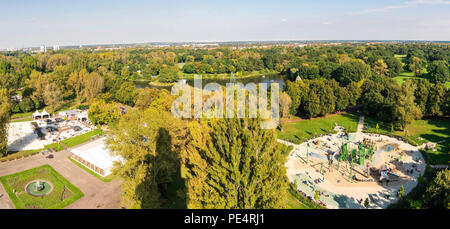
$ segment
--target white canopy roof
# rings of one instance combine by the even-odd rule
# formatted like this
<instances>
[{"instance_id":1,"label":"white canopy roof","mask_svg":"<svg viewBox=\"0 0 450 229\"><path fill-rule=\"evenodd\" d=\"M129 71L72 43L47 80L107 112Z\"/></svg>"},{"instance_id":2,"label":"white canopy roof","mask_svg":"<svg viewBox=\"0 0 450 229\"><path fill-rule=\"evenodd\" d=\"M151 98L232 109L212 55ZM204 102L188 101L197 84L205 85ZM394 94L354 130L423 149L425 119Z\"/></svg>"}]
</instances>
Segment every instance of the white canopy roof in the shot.
<instances>
[{"instance_id":1,"label":"white canopy roof","mask_svg":"<svg viewBox=\"0 0 450 229\"><path fill-rule=\"evenodd\" d=\"M45 109L40 113L43 117L45 115L49 115L49 114Z\"/></svg>"},{"instance_id":2,"label":"white canopy roof","mask_svg":"<svg viewBox=\"0 0 450 229\"><path fill-rule=\"evenodd\" d=\"M112 156L109 151L106 147L105 142L105 138L101 138L97 140L77 148L71 150L72 153L76 155L95 166L105 171L104 176L108 176L111 172L114 162L121 161L121 157L117 156Z\"/></svg>"},{"instance_id":3,"label":"white canopy roof","mask_svg":"<svg viewBox=\"0 0 450 229\"><path fill-rule=\"evenodd\" d=\"M44 115L49 116L50 115L45 109L41 112L40 112L37 110L34 112L32 116L34 117L39 116L46 116Z\"/></svg>"}]
</instances>

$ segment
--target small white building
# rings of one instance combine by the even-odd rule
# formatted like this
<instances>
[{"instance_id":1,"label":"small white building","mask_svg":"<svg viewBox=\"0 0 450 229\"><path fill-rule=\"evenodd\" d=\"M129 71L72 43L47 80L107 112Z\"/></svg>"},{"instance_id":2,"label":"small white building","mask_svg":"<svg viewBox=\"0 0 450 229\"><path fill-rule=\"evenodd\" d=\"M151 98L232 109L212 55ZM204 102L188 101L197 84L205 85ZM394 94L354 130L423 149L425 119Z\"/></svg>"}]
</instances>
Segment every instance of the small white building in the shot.
<instances>
[{"instance_id":1,"label":"small white building","mask_svg":"<svg viewBox=\"0 0 450 229\"><path fill-rule=\"evenodd\" d=\"M105 141L105 137L98 139L87 144L71 150L72 154L73 152L72 158L82 164L89 169L98 174L104 177L110 175L112 169L115 162L122 162L121 156L111 156L110 151L106 148Z\"/></svg>"}]
</instances>

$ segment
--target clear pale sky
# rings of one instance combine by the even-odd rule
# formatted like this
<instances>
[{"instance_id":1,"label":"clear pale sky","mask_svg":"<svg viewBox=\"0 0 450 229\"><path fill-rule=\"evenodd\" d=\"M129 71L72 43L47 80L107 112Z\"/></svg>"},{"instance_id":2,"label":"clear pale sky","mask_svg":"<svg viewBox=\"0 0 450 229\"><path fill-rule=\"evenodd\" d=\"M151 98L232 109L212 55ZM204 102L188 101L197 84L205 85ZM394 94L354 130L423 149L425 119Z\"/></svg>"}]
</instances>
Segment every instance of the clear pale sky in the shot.
<instances>
[{"instance_id":1,"label":"clear pale sky","mask_svg":"<svg viewBox=\"0 0 450 229\"><path fill-rule=\"evenodd\" d=\"M127 0L123 1L107 0L76 1L60 0L18 0L12 1L0 0L0 48L18 48L44 45L54 45L101 44L164 41L219 41L252 40L446 40L450 40L450 0L319 0L315 1L291 0L233 0L209 1L201 0L187 1L177 0L153 1Z\"/></svg>"}]
</instances>

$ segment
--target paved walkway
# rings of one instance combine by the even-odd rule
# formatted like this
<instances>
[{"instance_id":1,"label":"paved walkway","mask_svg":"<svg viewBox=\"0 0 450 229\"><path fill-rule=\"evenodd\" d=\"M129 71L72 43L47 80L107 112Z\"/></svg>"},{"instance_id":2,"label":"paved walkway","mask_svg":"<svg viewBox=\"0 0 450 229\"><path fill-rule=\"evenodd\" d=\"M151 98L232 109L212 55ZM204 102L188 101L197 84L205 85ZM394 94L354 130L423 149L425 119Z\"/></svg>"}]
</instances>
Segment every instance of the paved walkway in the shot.
<instances>
[{"instance_id":1,"label":"paved walkway","mask_svg":"<svg viewBox=\"0 0 450 229\"><path fill-rule=\"evenodd\" d=\"M51 166L74 185L80 189L85 195L80 199L65 208L92 209L101 208L105 209L120 208L121 185L121 181L117 179L107 183L100 180L96 177L90 174L70 161L68 158L72 153L68 150L53 153L54 158L50 159L44 157L44 155L40 154L25 158L8 162L0 163L0 176L11 174L37 167L48 163ZM0 185L0 209L5 208L15 208L8 196L1 184Z\"/></svg>"},{"instance_id":2,"label":"paved walkway","mask_svg":"<svg viewBox=\"0 0 450 229\"><path fill-rule=\"evenodd\" d=\"M358 141L362 141L363 139L363 135L364 119L364 115L361 115L359 120L357 129L356 138L355 140Z\"/></svg>"}]
</instances>

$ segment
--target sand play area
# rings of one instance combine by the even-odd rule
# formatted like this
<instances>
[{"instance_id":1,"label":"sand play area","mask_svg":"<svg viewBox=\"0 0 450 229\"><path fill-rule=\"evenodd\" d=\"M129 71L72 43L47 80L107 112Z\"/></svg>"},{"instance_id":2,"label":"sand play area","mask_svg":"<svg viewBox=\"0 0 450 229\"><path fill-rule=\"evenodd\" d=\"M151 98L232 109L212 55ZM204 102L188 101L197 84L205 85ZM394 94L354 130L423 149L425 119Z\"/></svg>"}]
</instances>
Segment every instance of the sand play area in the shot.
<instances>
[{"instance_id":1,"label":"sand play area","mask_svg":"<svg viewBox=\"0 0 450 229\"><path fill-rule=\"evenodd\" d=\"M321 202L328 208L364 208L364 199L369 199L370 203L369 208L385 208L398 199L399 189L403 186L405 195L417 185L417 178L424 173L426 164L418 148L397 139L377 134L353 133L347 134L342 131L335 134L331 134L312 139L299 145L279 140L283 143L294 147L286 164L288 177L291 183L295 182L299 191L312 200L318 191L320 198L317 202Z\"/></svg>"}]
</instances>

